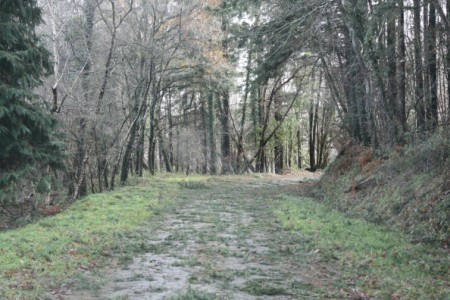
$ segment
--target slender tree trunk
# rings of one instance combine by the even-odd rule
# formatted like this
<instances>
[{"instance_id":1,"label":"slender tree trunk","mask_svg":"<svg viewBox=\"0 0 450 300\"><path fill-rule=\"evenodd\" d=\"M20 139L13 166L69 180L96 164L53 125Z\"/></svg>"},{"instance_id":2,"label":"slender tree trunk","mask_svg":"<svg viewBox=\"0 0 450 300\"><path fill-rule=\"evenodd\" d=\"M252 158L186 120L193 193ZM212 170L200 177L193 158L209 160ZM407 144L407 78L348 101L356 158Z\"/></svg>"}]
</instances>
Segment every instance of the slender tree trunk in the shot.
<instances>
[{"instance_id":1,"label":"slender tree trunk","mask_svg":"<svg viewBox=\"0 0 450 300\"><path fill-rule=\"evenodd\" d=\"M176 172L180 172L182 171L181 160L181 153L180 136L180 126L181 125L177 124L176 130L176 137L177 141L176 146L176 152L177 156L176 163Z\"/></svg>"},{"instance_id":2,"label":"slender tree trunk","mask_svg":"<svg viewBox=\"0 0 450 300\"><path fill-rule=\"evenodd\" d=\"M447 120L449 124L450 122L450 34L448 33L447 32L446 43L446 48L447 53L446 53L447 73ZM446 5L447 19L449 19L450 17L450 0L446 0Z\"/></svg>"},{"instance_id":3,"label":"slender tree trunk","mask_svg":"<svg viewBox=\"0 0 450 300\"><path fill-rule=\"evenodd\" d=\"M400 120L402 131L405 132L407 131L406 101L406 55L405 32L405 22L404 7L403 0L398 0L399 17L398 32L398 48L399 71L398 92L398 97ZM403 142L403 136L402 139Z\"/></svg>"},{"instance_id":4,"label":"slender tree trunk","mask_svg":"<svg viewBox=\"0 0 450 300\"><path fill-rule=\"evenodd\" d=\"M397 127L396 120L399 116L397 109L398 106L397 101L398 90L397 89L397 72L396 37L395 14L393 13L387 17L389 18L387 25L387 39L386 43L388 56L388 67L387 65L388 73L388 93L389 115L393 117L390 124L393 128L389 129L393 131L393 136L397 139ZM395 2L390 9L395 10Z\"/></svg>"},{"instance_id":5,"label":"slender tree trunk","mask_svg":"<svg viewBox=\"0 0 450 300\"><path fill-rule=\"evenodd\" d=\"M266 111L265 102L265 88L263 93L259 92L257 99L259 100L258 107L258 124L256 130L256 136L258 143L258 150L257 155L258 153L256 164L256 168L257 172L261 173L265 173L266 158L266 154L264 140L264 131L263 129L266 121L265 118Z\"/></svg>"},{"instance_id":6,"label":"slender tree trunk","mask_svg":"<svg viewBox=\"0 0 450 300\"><path fill-rule=\"evenodd\" d=\"M168 104L167 106L168 126L168 131L169 129L168 136L168 148L170 165L174 167L174 155L173 136L173 127L172 108L172 95L169 94Z\"/></svg>"},{"instance_id":7,"label":"slender tree trunk","mask_svg":"<svg viewBox=\"0 0 450 300\"><path fill-rule=\"evenodd\" d=\"M332 107L324 107L322 113L321 127L320 132L318 158L318 168L322 169L326 167L328 160L328 142L330 135L330 129L332 117L334 113Z\"/></svg>"},{"instance_id":8,"label":"slender tree trunk","mask_svg":"<svg viewBox=\"0 0 450 300\"><path fill-rule=\"evenodd\" d=\"M143 177L144 161L144 154L145 134L145 116L141 116L140 119L139 134L137 142L136 151L136 173L139 177Z\"/></svg>"},{"instance_id":9,"label":"slender tree trunk","mask_svg":"<svg viewBox=\"0 0 450 300\"><path fill-rule=\"evenodd\" d=\"M246 120L247 106L248 98L250 91L251 84L250 81L251 68L252 56L253 51L252 50L252 45L249 45L247 61L246 73L245 88L242 106L242 113L239 132L238 134L237 155L237 170L241 170L242 166L246 165L244 154L245 156L244 149L244 135Z\"/></svg>"},{"instance_id":10,"label":"slender tree trunk","mask_svg":"<svg viewBox=\"0 0 450 300\"><path fill-rule=\"evenodd\" d=\"M429 46L430 41L429 20L429 7L428 0L425 0L425 5L423 5L423 22L422 20L423 28L423 58L424 64L423 69L424 83L424 87L423 91L424 99L423 103L424 111L424 116L425 124L424 129L429 129L430 124L429 115L429 105L431 101L430 99L431 93L430 89L431 85L430 76L429 70L430 70L429 66L430 62L430 44Z\"/></svg>"},{"instance_id":11,"label":"slender tree trunk","mask_svg":"<svg viewBox=\"0 0 450 300\"><path fill-rule=\"evenodd\" d=\"M252 135L255 148L258 144L258 138L259 126L260 122L259 120L260 114L259 99L260 97L259 92L259 88L256 88L254 83L254 85L252 85L251 98L251 113L253 129Z\"/></svg>"},{"instance_id":12,"label":"slender tree trunk","mask_svg":"<svg viewBox=\"0 0 450 300\"><path fill-rule=\"evenodd\" d=\"M321 168L323 161L322 162L324 148L325 144L326 135L325 130L326 109L325 106L322 110L322 117L320 121L320 126L318 127L317 134L317 168Z\"/></svg>"},{"instance_id":13,"label":"slender tree trunk","mask_svg":"<svg viewBox=\"0 0 450 300\"><path fill-rule=\"evenodd\" d=\"M143 174L144 153L145 133L145 116L140 114L142 113L138 111L138 118L136 128L136 138L134 150L135 150L134 156L135 160L135 165L134 174L142 178Z\"/></svg>"},{"instance_id":14,"label":"slender tree trunk","mask_svg":"<svg viewBox=\"0 0 450 300\"><path fill-rule=\"evenodd\" d=\"M316 169L315 161L316 163L315 154L315 130L314 109L314 97L311 97L309 115L309 150L310 166L310 170L314 172Z\"/></svg>"},{"instance_id":15,"label":"slender tree trunk","mask_svg":"<svg viewBox=\"0 0 450 300\"><path fill-rule=\"evenodd\" d=\"M309 146L310 166L310 170L314 172L317 168L316 153L316 140L317 136L318 118L318 112L320 99L321 95L322 81L322 73L321 71L318 80L316 99L316 101L312 92L311 98L309 114Z\"/></svg>"},{"instance_id":16,"label":"slender tree trunk","mask_svg":"<svg viewBox=\"0 0 450 300\"><path fill-rule=\"evenodd\" d=\"M283 140L280 132L278 130L274 138L274 163L275 173L278 174L282 174L283 169L284 167L283 163L284 155L284 149ZM278 123L282 122L282 115L281 110L282 100L280 96L275 96L275 101L274 117L276 122Z\"/></svg>"},{"instance_id":17,"label":"slender tree trunk","mask_svg":"<svg viewBox=\"0 0 450 300\"><path fill-rule=\"evenodd\" d=\"M99 193L103 192L103 185L101 173L101 164L102 158L104 154L101 148L104 148L99 144L101 144L97 135L95 135L94 138L94 151L96 159L96 166L92 168L97 170L95 171L97 172L91 172L91 182L92 180L91 186L95 185L94 184L94 181L97 181L98 185L98 191ZM94 177L93 173L96 173Z\"/></svg>"},{"instance_id":18,"label":"slender tree trunk","mask_svg":"<svg viewBox=\"0 0 450 300\"><path fill-rule=\"evenodd\" d=\"M157 121L157 128L159 143L159 147L162 157L165 166L166 172L171 173L172 173L172 166L170 162L170 157L164 145L164 139L162 130L159 128L159 124Z\"/></svg>"},{"instance_id":19,"label":"slender tree trunk","mask_svg":"<svg viewBox=\"0 0 450 300\"><path fill-rule=\"evenodd\" d=\"M131 112L131 118L132 122L131 124L129 137L125 151L123 156L123 160L121 170L120 180L121 184L125 184L128 178L131 166L131 162L133 150L136 150L136 156L139 156L139 150L135 146L138 139L139 133L138 134L141 115L141 104L139 100L141 97L141 86L137 86L133 94L133 108ZM138 169L138 163L139 157L136 157L136 169Z\"/></svg>"},{"instance_id":20,"label":"slender tree trunk","mask_svg":"<svg viewBox=\"0 0 450 300\"><path fill-rule=\"evenodd\" d=\"M214 127L215 119L214 96L212 91L208 91L208 117L209 121L208 128L209 135L210 155L210 173L213 175L217 173L217 158L216 151L215 132Z\"/></svg>"},{"instance_id":21,"label":"slender tree trunk","mask_svg":"<svg viewBox=\"0 0 450 300\"><path fill-rule=\"evenodd\" d=\"M203 131L202 140L202 150L203 156L202 169L202 173L206 175L208 168L208 131L209 133L208 126L208 119L207 112L205 106L205 100L203 95L200 96L201 106L201 113L202 133Z\"/></svg>"},{"instance_id":22,"label":"slender tree trunk","mask_svg":"<svg viewBox=\"0 0 450 300\"><path fill-rule=\"evenodd\" d=\"M150 108L149 119L150 126L149 135L148 142L149 140L148 151L148 165L150 174L155 175L156 171L156 109L157 101L156 93L152 93L153 95L151 102Z\"/></svg>"},{"instance_id":23,"label":"slender tree trunk","mask_svg":"<svg viewBox=\"0 0 450 300\"><path fill-rule=\"evenodd\" d=\"M231 162L231 151L230 128L229 124L230 122L230 106L229 101L230 96L228 91L225 91L224 95L222 96L223 112L221 117L222 133L221 145L222 161L222 174L228 173L232 171Z\"/></svg>"},{"instance_id":24,"label":"slender tree trunk","mask_svg":"<svg viewBox=\"0 0 450 300\"><path fill-rule=\"evenodd\" d=\"M52 107L50 111L52 115L53 114L59 111L60 106L58 98L58 89L59 81L63 78L60 74L60 67L61 59L59 51L60 45L60 40L59 36L61 33L57 26L56 19L60 12L57 5L57 3L60 1L54 0L50 1L47 1L49 7L48 7L51 18L50 17L52 47L53 53L53 75L55 80L52 86Z\"/></svg>"},{"instance_id":25,"label":"slender tree trunk","mask_svg":"<svg viewBox=\"0 0 450 300\"><path fill-rule=\"evenodd\" d=\"M287 155L287 166L290 168L292 168L292 160L294 140L293 135L293 131L292 128L289 132L288 150Z\"/></svg>"},{"instance_id":26,"label":"slender tree trunk","mask_svg":"<svg viewBox=\"0 0 450 300\"><path fill-rule=\"evenodd\" d=\"M137 126L137 122L133 122L130 132L130 134L129 138L123 158L123 160L121 170L120 183L125 184L128 178L130 167L131 158L136 138Z\"/></svg>"},{"instance_id":27,"label":"slender tree trunk","mask_svg":"<svg viewBox=\"0 0 450 300\"><path fill-rule=\"evenodd\" d=\"M256 171L260 173L264 173L266 170L266 164L267 166L266 157L266 153L265 146L261 144L260 143L258 150L258 152L256 164Z\"/></svg>"},{"instance_id":28,"label":"slender tree trunk","mask_svg":"<svg viewBox=\"0 0 450 300\"><path fill-rule=\"evenodd\" d=\"M297 129L297 165L300 170L302 167L302 155L301 138L301 134L300 129Z\"/></svg>"},{"instance_id":29,"label":"slender tree trunk","mask_svg":"<svg viewBox=\"0 0 450 300\"><path fill-rule=\"evenodd\" d=\"M430 80L430 94L429 103L427 106L427 117L430 129L435 130L438 125L438 96L437 92L438 88L437 73L437 62L436 39L436 11L434 2L430 0L429 17L429 27L428 29L429 33L428 50L429 58L428 65Z\"/></svg>"},{"instance_id":30,"label":"slender tree trunk","mask_svg":"<svg viewBox=\"0 0 450 300\"><path fill-rule=\"evenodd\" d=\"M87 180L85 167L87 166L89 156L87 146L87 119L82 115L79 120L79 136L77 142L74 166L75 166L75 180L73 189L72 197L73 200L81 197L87 194ZM94 16L96 4L94 0L86 0L83 6L83 10L85 19L84 30L84 36L86 44L86 60L81 75L81 84L84 94L84 100L87 106L87 104L92 101L93 95L90 82L92 69L92 60L91 56L92 48L92 38L94 23Z\"/></svg>"},{"instance_id":31,"label":"slender tree trunk","mask_svg":"<svg viewBox=\"0 0 450 300\"><path fill-rule=\"evenodd\" d=\"M230 94L228 86L225 84L223 93L222 97L222 107L223 109L221 118L222 132L221 143L222 165L222 174L232 172L231 159L231 149L230 126ZM222 44L223 57L225 61L229 61L228 46L228 28L229 24L228 16L224 14L221 21L221 30L223 35ZM222 0L222 9L226 10L228 7L228 0Z\"/></svg>"},{"instance_id":32,"label":"slender tree trunk","mask_svg":"<svg viewBox=\"0 0 450 300\"><path fill-rule=\"evenodd\" d=\"M319 107L319 95L314 109L314 114L313 133L313 138L312 143L314 143L314 144L319 141L318 125L319 119L318 115ZM319 167L318 163L318 159L319 157L320 156L316 155L314 165L314 171ZM316 151L319 149L317 148L319 147L315 146Z\"/></svg>"},{"instance_id":33,"label":"slender tree trunk","mask_svg":"<svg viewBox=\"0 0 450 300\"><path fill-rule=\"evenodd\" d=\"M361 79L361 72L359 72L357 63L349 53L347 56L348 61L343 69L349 70L348 75L345 75L344 90L346 95L347 101L347 106L349 110L349 115L351 115L347 117L347 126L351 128L349 131L352 138L358 141L362 142L367 145L370 144L368 134L365 127L362 126L360 120L359 113L362 100L360 99L364 92L365 91L360 92L360 89L364 87L359 84L355 84L355 82L359 82L363 83ZM347 73L345 70L343 73Z\"/></svg>"},{"instance_id":34,"label":"slender tree trunk","mask_svg":"<svg viewBox=\"0 0 450 300\"><path fill-rule=\"evenodd\" d=\"M424 95L423 90L424 92L423 72L422 53L421 25L421 9L420 0L414 0L413 4L414 6L414 21L413 19L414 27L414 61L415 71L414 75L415 79L415 89L414 93L415 97L415 102L414 107L416 112L417 126L420 131L425 129L425 116Z\"/></svg>"},{"instance_id":35,"label":"slender tree trunk","mask_svg":"<svg viewBox=\"0 0 450 300\"><path fill-rule=\"evenodd\" d=\"M142 176L143 162L144 149L145 137L145 122L143 122L142 117L138 115L138 120L136 126L136 135L134 151L134 174L140 177Z\"/></svg>"}]
</instances>

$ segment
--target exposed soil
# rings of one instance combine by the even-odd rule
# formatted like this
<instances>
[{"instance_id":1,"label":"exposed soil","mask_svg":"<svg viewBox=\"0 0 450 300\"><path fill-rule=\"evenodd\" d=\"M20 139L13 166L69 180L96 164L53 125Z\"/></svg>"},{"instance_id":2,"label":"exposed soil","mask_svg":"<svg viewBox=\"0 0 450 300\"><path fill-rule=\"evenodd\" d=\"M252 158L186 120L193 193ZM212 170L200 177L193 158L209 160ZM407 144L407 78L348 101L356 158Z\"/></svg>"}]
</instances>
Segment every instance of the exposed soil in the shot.
<instances>
[{"instance_id":1,"label":"exposed soil","mask_svg":"<svg viewBox=\"0 0 450 300\"><path fill-rule=\"evenodd\" d=\"M166 210L153 217L148 224L147 253L134 258L124 269L114 271L106 280L106 284L100 290L72 292L66 299L303 299L318 299L323 297L325 292L320 287L326 282L326 276L322 276L323 271L306 262L306 256L295 254L292 249L301 239L285 232L281 227L272 213L271 202L285 187L298 186L300 182L310 181L311 177L275 176L269 178L231 177L214 178L201 185L183 188L177 201Z\"/></svg>"}]
</instances>

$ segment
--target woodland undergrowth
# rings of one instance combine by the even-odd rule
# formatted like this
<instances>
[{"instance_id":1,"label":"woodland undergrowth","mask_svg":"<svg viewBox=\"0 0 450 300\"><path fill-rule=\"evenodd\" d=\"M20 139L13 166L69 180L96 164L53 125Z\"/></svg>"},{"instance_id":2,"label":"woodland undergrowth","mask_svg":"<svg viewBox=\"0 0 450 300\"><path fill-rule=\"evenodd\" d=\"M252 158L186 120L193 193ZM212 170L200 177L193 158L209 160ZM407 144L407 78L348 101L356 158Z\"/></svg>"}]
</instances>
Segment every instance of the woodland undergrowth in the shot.
<instances>
[{"instance_id":1,"label":"woodland undergrowth","mask_svg":"<svg viewBox=\"0 0 450 300\"><path fill-rule=\"evenodd\" d=\"M449 231L450 209L450 138L440 134L436 134L413 146L395 147L388 153L375 153L370 149L355 144L349 145L343 149L335 160L328 168L314 192L326 205L344 212L351 216L362 218L375 223L399 229L406 233L413 242L437 244L445 248L449 246L450 238Z\"/></svg>"}]
</instances>

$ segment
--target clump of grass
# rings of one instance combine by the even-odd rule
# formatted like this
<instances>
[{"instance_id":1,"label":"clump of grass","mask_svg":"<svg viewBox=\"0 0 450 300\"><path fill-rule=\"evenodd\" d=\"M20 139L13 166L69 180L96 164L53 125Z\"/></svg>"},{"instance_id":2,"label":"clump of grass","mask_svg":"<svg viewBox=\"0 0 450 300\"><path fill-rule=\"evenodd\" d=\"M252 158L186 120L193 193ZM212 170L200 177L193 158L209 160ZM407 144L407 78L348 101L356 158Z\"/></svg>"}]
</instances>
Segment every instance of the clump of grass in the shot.
<instances>
[{"instance_id":1,"label":"clump of grass","mask_svg":"<svg viewBox=\"0 0 450 300\"><path fill-rule=\"evenodd\" d=\"M296 233L301 233L304 238L300 249L309 249L310 260L316 263L322 263L340 270L339 279L336 284L341 288L351 289L356 287L361 289L366 293L380 299L396 297L407 299L415 299L426 296L435 299L444 299L450 292L448 285L450 260L445 250L436 249L426 245L414 245L409 242L406 235L389 230L383 227L360 220L347 218L340 213L331 209L308 198L294 198L286 196L279 200L276 209L276 214L284 227Z\"/></svg>"},{"instance_id":2,"label":"clump of grass","mask_svg":"<svg viewBox=\"0 0 450 300\"><path fill-rule=\"evenodd\" d=\"M286 292L283 288L278 286L272 281L265 280L261 279L256 279L258 280L251 280L246 283L246 285L241 289L251 295L256 296L273 296L282 295L286 294Z\"/></svg>"},{"instance_id":3,"label":"clump of grass","mask_svg":"<svg viewBox=\"0 0 450 300\"><path fill-rule=\"evenodd\" d=\"M119 260L129 261L131 254L140 251L147 251L146 246L142 241L142 234L139 234L141 224L152 215L153 209L165 205L169 201L161 201L158 193L158 189L151 185L144 186L123 188L116 192L92 195L75 203L70 209L55 216L44 219L22 228L0 233L0 299L34 299L45 291L50 284L56 286L66 282L76 274L92 270L107 263L110 256L119 254ZM166 195L175 194L176 185L171 184ZM22 282L28 283L22 288Z\"/></svg>"},{"instance_id":4,"label":"clump of grass","mask_svg":"<svg viewBox=\"0 0 450 300\"><path fill-rule=\"evenodd\" d=\"M205 183L201 181L197 181L187 180L188 181L183 181L179 182L179 185L184 188L191 189L205 189L209 188Z\"/></svg>"},{"instance_id":5,"label":"clump of grass","mask_svg":"<svg viewBox=\"0 0 450 300\"><path fill-rule=\"evenodd\" d=\"M218 299L216 296L210 293L207 293L196 290L189 287L188 291L183 293L179 293L179 294L175 296L170 298L170 300L211 300Z\"/></svg>"}]
</instances>

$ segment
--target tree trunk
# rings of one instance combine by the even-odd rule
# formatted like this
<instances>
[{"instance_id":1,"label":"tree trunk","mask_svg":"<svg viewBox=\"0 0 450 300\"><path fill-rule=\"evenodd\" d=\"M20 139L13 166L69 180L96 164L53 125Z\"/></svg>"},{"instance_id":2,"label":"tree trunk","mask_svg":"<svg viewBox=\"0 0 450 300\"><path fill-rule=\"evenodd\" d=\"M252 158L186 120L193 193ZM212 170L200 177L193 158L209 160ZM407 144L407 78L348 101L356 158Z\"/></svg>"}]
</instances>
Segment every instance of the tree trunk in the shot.
<instances>
[{"instance_id":1,"label":"tree trunk","mask_svg":"<svg viewBox=\"0 0 450 300\"><path fill-rule=\"evenodd\" d=\"M251 84L250 81L251 68L252 56L253 51L252 50L252 45L249 45L247 61L246 72L245 88L242 106L242 112L240 126L238 135L237 152L237 171L241 171L242 167L246 165L245 159L244 154L245 156L244 149L244 135L246 119L247 107L248 98L250 91Z\"/></svg>"},{"instance_id":2,"label":"tree trunk","mask_svg":"<svg viewBox=\"0 0 450 300\"><path fill-rule=\"evenodd\" d=\"M201 119L203 135L202 136L202 150L203 156L202 169L202 173L206 175L208 168L208 134L209 130L208 123L208 115L205 106L205 100L203 96L203 95L200 96L201 106Z\"/></svg>"},{"instance_id":3,"label":"tree trunk","mask_svg":"<svg viewBox=\"0 0 450 300\"><path fill-rule=\"evenodd\" d=\"M292 129L289 132L288 150L287 155L287 166L290 168L292 168L292 159L294 143L293 141L294 139Z\"/></svg>"},{"instance_id":4,"label":"tree trunk","mask_svg":"<svg viewBox=\"0 0 450 300\"><path fill-rule=\"evenodd\" d=\"M265 147L264 145L260 145L258 151L257 159L256 164L256 170L258 173L262 173L266 172L266 168L267 164L266 159L266 152Z\"/></svg>"},{"instance_id":5,"label":"tree trunk","mask_svg":"<svg viewBox=\"0 0 450 300\"><path fill-rule=\"evenodd\" d=\"M214 127L215 119L214 98L213 91L208 91L208 117L209 121L208 126L209 139L210 151L210 173L213 175L217 173L217 158L216 151L215 132Z\"/></svg>"},{"instance_id":6,"label":"tree trunk","mask_svg":"<svg viewBox=\"0 0 450 300\"><path fill-rule=\"evenodd\" d=\"M398 32L398 48L399 73L398 88L398 97L400 120L402 131L405 132L407 131L406 101L406 55L405 32L405 24L404 7L403 0L398 0L399 17ZM403 140L403 133L402 135L402 142Z\"/></svg>"},{"instance_id":7,"label":"tree trunk","mask_svg":"<svg viewBox=\"0 0 450 300\"><path fill-rule=\"evenodd\" d=\"M156 113L157 97L155 97L155 93L153 93L153 98L151 102L149 117L150 128L148 142L149 140L148 151L148 163L149 171L151 175L155 175L156 171L156 117Z\"/></svg>"},{"instance_id":8,"label":"tree trunk","mask_svg":"<svg viewBox=\"0 0 450 300\"><path fill-rule=\"evenodd\" d=\"M170 165L174 167L174 155L173 136L173 128L172 107L172 95L169 94L168 104L167 106L168 126L168 131L169 129L168 136L169 140L168 141L168 148Z\"/></svg>"},{"instance_id":9,"label":"tree trunk","mask_svg":"<svg viewBox=\"0 0 450 300\"><path fill-rule=\"evenodd\" d=\"M171 173L172 173L172 166L170 162L170 157L164 145L164 142L163 133L161 129L160 127L159 129L159 125L157 122L157 128L159 143L159 147L162 157L165 166L166 172Z\"/></svg>"},{"instance_id":10,"label":"tree trunk","mask_svg":"<svg viewBox=\"0 0 450 300\"><path fill-rule=\"evenodd\" d=\"M87 106L87 104L92 101L93 95L90 82L91 78L92 66L91 54L92 50L92 38L94 23L94 16L96 4L94 0L86 0L83 6L83 11L85 19L84 32L84 36L86 44L86 61L81 73L81 84L84 94L84 100ZM79 121L79 134L77 142L75 160L74 164L75 168L75 180L73 189L72 200L77 199L87 194L87 180L85 167L87 166L89 156L87 152L87 145L88 141L86 141L87 121L83 115Z\"/></svg>"},{"instance_id":11,"label":"tree trunk","mask_svg":"<svg viewBox=\"0 0 450 300\"><path fill-rule=\"evenodd\" d=\"M423 91L424 91L423 73L422 52L421 25L421 11L420 0L414 0L414 41L414 57L415 75L414 73L415 81L415 88L414 92L415 98L415 102L414 107L416 112L417 126L419 131L424 130L425 128L425 116L424 95Z\"/></svg>"},{"instance_id":12,"label":"tree trunk","mask_svg":"<svg viewBox=\"0 0 450 300\"><path fill-rule=\"evenodd\" d=\"M130 132L129 138L123 158L123 162L122 163L120 180L121 184L125 184L128 178L130 168L131 156L133 151L134 145L136 138L137 125L135 124L138 122L133 122Z\"/></svg>"},{"instance_id":13,"label":"tree trunk","mask_svg":"<svg viewBox=\"0 0 450 300\"><path fill-rule=\"evenodd\" d=\"M344 22L345 26L344 35L352 51L347 51L347 66L351 73L351 78L349 78L349 92L351 103L349 103L349 111L353 111L351 118L351 124L353 135L357 140L368 146L369 144L376 148L378 144L375 130L373 112L373 95L371 78L369 69L362 53L361 30L360 20L356 20L352 19L351 14L347 13L341 0L336 1L340 11L344 16ZM347 4L355 8L361 5L359 1L353 0Z\"/></svg>"},{"instance_id":14,"label":"tree trunk","mask_svg":"<svg viewBox=\"0 0 450 300\"><path fill-rule=\"evenodd\" d=\"M450 33L447 32L446 41L446 57L447 77L447 121L450 125ZM450 0L447 0L446 2L447 22L450 17Z\"/></svg>"},{"instance_id":15,"label":"tree trunk","mask_svg":"<svg viewBox=\"0 0 450 300\"><path fill-rule=\"evenodd\" d=\"M283 162L284 158L284 147L283 142L280 137L276 135L275 137L274 156L274 162L275 166L274 166L276 175L277 174L282 174L282 173L284 166Z\"/></svg>"},{"instance_id":16,"label":"tree trunk","mask_svg":"<svg viewBox=\"0 0 450 300\"><path fill-rule=\"evenodd\" d=\"M300 129L297 129L297 165L300 170L302 167L302 155L301 150L302 152L301 141L301 134Z\"/></svg>"},{"instance_id":17,"label":"tree trunk","mask_svg":"<svg viewBox=\"0 0 450 300\"><path fill-rule=\"evenodd\" d=\"M310 166L310 170L314 172L316 169L315 160L316 162L315 155L315 130L314 109L314 99L315 98L311 97L309 115L309 150Z\"/></svg>"},{"instance_id":18,"label":"tree trunk","mask_svg":"<svg viewBox=\"0 0 450 300\"><path fill-rule=\"evenodd\" d=\"M222 174L226 174L232 171L231 162L231 151L230 128L229 123L230 117L229 92L225 91L222 97L223 110L221 118L222 132L221 146L222 160Z\"/></svg>"},{"instance_id":19,"label":"tree trunk","mask_svg":"<svg viewBox=\"0 0 450 300\"><path fill-rule=\"evenodd\" d=\"M314 96L312 92L311 97L309 116L309 146L310 166L310 170L314 172L317 168L316 155L316 143L318 123L318 112L321 93L322 83L322 73L321 71L318 80L317 89L316 100L314 100Z\"/></svg>"},{"instance_id":20,"label":"tree trunk","mask_svg":"<svg viewBox=\"0 0 450 300\"><path fill-rule=\"evenodd\" d=\"M428 130L430 126L429 113L429 105L431 101L430 98L431 93L430 88L431 87L430 74L429 72L430 70L429 66L430 62L430 44L429 46L430 41L429 20L429 9L428 0L426 0L423 6L423 19L422 23L423 25L423 58L424 64L423 69L424 83L424 87L423 91L424 99L423 103L424 107L424 117L425 123L424 130Z\"/></svg>"},{"instance_id":21,"label":"tree trunk","mask_svg":"<svg viewBox=\"0 0 450 300\"><path fill-rule=\"evenodd\" d=\"M386 42L387 50L387 58L388 82L387 91L388 97L387 101L389 106L385 109L388 109L389 121L388 125L391 132L391 135L396 141L398 137L397 122L399 118L399 114L397 111L398 104L397 103L397 97L398 93L397 86L397 70L396 47L396 21L394 17L396 15L393 13L388 15L387 28L387 38ZM395 3L392 2L391 11L394 11L395 7Z\"/></svg>"},{"instance_id":22,"label":"tree trunk","mask_svg":"<svg viewBox=\"0 0 450 300\"><path fill-rule=\"evenodd\" d=\"M436 11L434 2L430 1L429 11L428 42L428 56L429 54L428 66L430 82L430 88L429 86L430 93L429 102L427 106L427 110L428 128L432 130L436 129L438 125L438 96L437 92L438 88L437 73L437 62L436 39Z\"/></svg>"},{"instance_id":23,"label":"tree trunk","mask_svg":"<svg viewBox=\"0 0 450 300\"><path fill-rule=\"evenodd\" d=\"M258 91L258 95L257 99L259 100L257 108L258 110L258 117L257 119L258 123L256 129L255 127L256 134L255 134L258 145L258 150L257 154L256 167L257 172L261 173L265 173L266 157L265 144L263 143L264 139L264 131L263 129L265 125L266 120L265 119L266 110L265 103L265 87L263 92Z\"/></svg>"},{"instance_id":24,"label":"tree trunk","mask_svg":"<svg viewBox=\"0 0 450 300\"><path fill-rule=\"evenodd\" d=\"M222 174L232 172L231 159L231 150L230 127L230 94L228 86L226 82L224 86L224 91L222 97L222 114L221 118L222 132L221 143L222 165ZM228 30L228 24L229 22L228 17L225 12L222 17L221 24L221 29L223 36L222 41L222 45L223 57L225 61L229 61ZM224 11L226 11L228 7L228 0L222 0L222 4L221 6Z\"/></svg>"},{"instance_id":25,"label":"tree trunk","mask_svg":"<svg viewBox=\"0 0 450 300\"><path fill-rule=\"evenodd\" d=\"M145 134L145 116L141 116L140 119L139 133L137 141L136 150L136 159L135 163L136 167L136 174L140 177L144 176L143 175L144 163L144 154Z\"/></svg>"},{"instance_id":26,"label":"tree trunk","mask_svg":"<svg viewBox=\"0 0 450 300\"><path fill-rule=\"evenodd\" d=\"M277 131L274 138L274 163L275 173L278 174L282 174L283 169L284 167L283 163L284 155L284 149L283 140L280 131ZM275 96L274 105L275 105L274 114L274 118L277 123L283 122L282 121L282 115L281 111L282 101L281 96Z\"/></svg>"}]
</instances>

